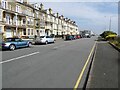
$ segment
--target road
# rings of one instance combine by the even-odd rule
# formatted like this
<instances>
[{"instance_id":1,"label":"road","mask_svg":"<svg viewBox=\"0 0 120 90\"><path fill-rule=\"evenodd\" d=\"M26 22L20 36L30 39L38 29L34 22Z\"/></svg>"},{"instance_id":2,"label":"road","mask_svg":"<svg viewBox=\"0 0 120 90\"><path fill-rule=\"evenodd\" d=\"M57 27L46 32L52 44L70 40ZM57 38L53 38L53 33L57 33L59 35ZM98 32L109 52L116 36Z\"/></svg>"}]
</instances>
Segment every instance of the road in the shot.
<instances>
[{"instance_id":1,"label":"road","mask_svg":"<svg viewBox=\"0 0 120 90\"><path fill-rule=\"evenodd\" d=\"M80 39L71 41L67 41L57 40L55 44L43 45L39 45L31 46L30 48L26 48L18 49L14 51L3 51L2 54L2 63L1 61L2 67L2 87L5 88L74 88L81 72L82 71L84 66L93 47L94 46L96 37L92 37L92 38L88 39L90 38ZM84 86L83 85L84 79L82 79L79 85L80 88ZM84 78L86 76L84 75L81 77Z\"/></svg>"}]
</instances>

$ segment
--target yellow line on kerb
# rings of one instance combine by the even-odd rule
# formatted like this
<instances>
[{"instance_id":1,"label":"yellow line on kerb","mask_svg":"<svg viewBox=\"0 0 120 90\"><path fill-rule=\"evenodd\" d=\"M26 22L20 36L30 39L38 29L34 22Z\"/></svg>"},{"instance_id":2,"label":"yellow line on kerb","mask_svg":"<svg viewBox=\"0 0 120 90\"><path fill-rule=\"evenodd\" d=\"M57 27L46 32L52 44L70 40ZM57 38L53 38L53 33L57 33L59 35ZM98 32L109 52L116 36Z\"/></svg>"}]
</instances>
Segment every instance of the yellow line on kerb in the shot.
<instances>
[{"instance_id":1,"label":"yellow line on kerb","mask_svg":"<svg viewBox=\"0 0 120 90\"><path fill-rule=\"evenodd\" d=\"M77 89L80 83L85 70L89 61L92 54L94 50L96 45L96 40L92 48L87 60L82 70L76 83L74 87L74 90L78 90Z\"/></svg>"}]
</instances>

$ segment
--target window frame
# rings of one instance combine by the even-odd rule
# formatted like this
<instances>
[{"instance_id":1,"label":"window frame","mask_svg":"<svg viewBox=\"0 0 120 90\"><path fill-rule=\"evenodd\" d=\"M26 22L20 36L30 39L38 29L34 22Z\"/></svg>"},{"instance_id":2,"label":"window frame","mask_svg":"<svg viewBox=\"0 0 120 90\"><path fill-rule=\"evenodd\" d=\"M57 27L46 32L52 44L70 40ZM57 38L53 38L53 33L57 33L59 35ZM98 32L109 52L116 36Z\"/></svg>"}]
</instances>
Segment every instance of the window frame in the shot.
<instances>
[{"instance_id":1,"label":"window frame","mask_svg":"<svg viewBox=\"0 0 120 90\"><path fill-rule=\"evenodd\" d=\"M9 8L8 7L8 4L6 0L1 0L2 7L5 9Z\"/></svg>"},{"instance_id":2,"label":"window frame","mask_svg":"<svg viewBox=\"0 0 120 90\"><path fill-rule=\"evenodd\" d=\"M28 29L28 35L32 34L31 33L30 31L32 30Z\"/></svg>"},{"instance_id":3,"label":"window frame","mask_svg":"<svg viewBox=\"0 0 120 90\"><path fill-rule=\"evenodd\" d=\"M26 29L23 29L23 35L26 35Z\"/></svg>"},{"instance_id":4,"label":"window frame","mask_svg":"<svg viewBox=\"0 0 120 90\"><path fill-rule=\"evenodd\" d=\"M34 33L32 28L31 31L31 35L35 34Z\"/></svg>"}]
</instances>

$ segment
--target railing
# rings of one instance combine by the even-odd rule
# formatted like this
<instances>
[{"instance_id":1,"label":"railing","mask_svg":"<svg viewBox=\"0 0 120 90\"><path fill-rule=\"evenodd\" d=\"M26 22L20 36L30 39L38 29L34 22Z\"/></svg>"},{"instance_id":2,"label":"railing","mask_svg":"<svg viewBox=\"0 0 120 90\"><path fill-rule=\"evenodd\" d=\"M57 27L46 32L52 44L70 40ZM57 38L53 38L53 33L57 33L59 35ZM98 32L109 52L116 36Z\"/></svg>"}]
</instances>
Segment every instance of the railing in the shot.
<instances>
[{"instance_id":1,"label":"railing","mask_svg":"<svg viewBox=\"0 0 120 90\"><path fill-rule=\"evenodd\" d=\"M49 26L45 26L46 29L51 29L53 27Z\"/></svg>"}]
</instances>

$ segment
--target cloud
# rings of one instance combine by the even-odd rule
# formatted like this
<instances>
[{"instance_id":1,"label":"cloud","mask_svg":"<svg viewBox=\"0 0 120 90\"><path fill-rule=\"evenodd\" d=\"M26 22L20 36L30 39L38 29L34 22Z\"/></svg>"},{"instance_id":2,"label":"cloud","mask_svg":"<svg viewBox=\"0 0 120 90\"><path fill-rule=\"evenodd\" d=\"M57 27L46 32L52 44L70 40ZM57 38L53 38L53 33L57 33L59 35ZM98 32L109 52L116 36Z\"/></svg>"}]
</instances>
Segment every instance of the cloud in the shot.
<instances>
[{"instance_id":1,"label":"cloud","mask_svg":"<svg viewBox=\"0 0 120 90\"><path fill-rule=\"evenodd\" d=\"M64 2L60 3L44 3L44 4L46 8L50 7L53 8L54 13L55 12L59 12L59 13L64 15L66 17L73 18L71 19L77 21L77 25L78 24L80 29L88 29L92 30L97 33L101 33L103 30L108 29L109 26L110 16L115 16L113 17L112 18L112 30L113 28L116 33L118 29L117 27L118 27L117 23L118 21L117 16L118 18L117 13L117 6L115 4L117 3L95 3L97 2L93 3L69 3L71 2L67 3L63 3ZM116 11L115 13L114 8L112 11L110 7L106 7L106 11L108 10L108 12L107 12L103 11L105 12L102 11L104 10L100 11L98 9L103 7L99 7L102 5L103 6L107 5L109 4L111 5L109 6L114 6L116 10Z\"/></svg>"},{"instance_id":2,"label":"cloud","mask_svg":"<svg viewBox=\"0 0 120 90\"><path fill-rule=\"evenodd\" d=\"M120 0L28 0L31 2L118 2Z\"/></svg>"},{"instance_id":3,"label":"cloud","mask_svg":"<svg viewBox=\"0 0 120 90\"><path fill-rule=\"evenodd\" d=\"M112 20L111 27L116 33L118 30L118 14L117 16L118 12L118 6L117 6L118 4L112 0L112 3L106 1L111 1L109 0L104 0L105 1L107 2L102 2L103 0L98 0L96 1L98 2L89 2L88 1L92 1L90 0L85 0L84 1L87 1L87 2L72 2L73 3L69 2L43 2L45 9L52 8L54 13L59 12L60 15L64 15L66 17L71 18L71 19L76 21L78 25L80 30L87 29L88 29L95 31L93 32L100 33L106 29L108 29L109 28L110 16L115 16L111 18ZM95 1L97 0L91 0L94 1ZM113 0L115 1L117 0Z\"/></svg>"}]
</instances>

